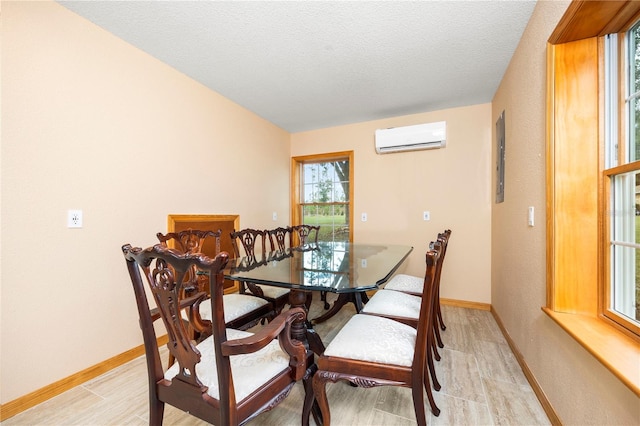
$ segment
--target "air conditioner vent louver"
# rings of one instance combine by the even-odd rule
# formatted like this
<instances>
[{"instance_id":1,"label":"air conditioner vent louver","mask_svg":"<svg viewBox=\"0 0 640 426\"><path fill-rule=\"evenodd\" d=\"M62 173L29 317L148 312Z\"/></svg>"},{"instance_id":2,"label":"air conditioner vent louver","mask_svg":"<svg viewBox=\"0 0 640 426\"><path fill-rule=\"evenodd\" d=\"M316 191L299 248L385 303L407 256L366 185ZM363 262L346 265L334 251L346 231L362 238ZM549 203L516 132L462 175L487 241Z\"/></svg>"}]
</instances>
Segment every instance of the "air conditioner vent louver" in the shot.
<instances>
[{"instance_id":1,"label":"air conditioner vent louver","mask_svg":"<svg viewBox=\"0 0 640 426\"><path fill-rule=\"evenodd\" d=\"M432 123L376 130L375 133L375 147L378 154L407 151L430 149L442 148L446 146L446 121Z\"/></svg>"}]
</instances>

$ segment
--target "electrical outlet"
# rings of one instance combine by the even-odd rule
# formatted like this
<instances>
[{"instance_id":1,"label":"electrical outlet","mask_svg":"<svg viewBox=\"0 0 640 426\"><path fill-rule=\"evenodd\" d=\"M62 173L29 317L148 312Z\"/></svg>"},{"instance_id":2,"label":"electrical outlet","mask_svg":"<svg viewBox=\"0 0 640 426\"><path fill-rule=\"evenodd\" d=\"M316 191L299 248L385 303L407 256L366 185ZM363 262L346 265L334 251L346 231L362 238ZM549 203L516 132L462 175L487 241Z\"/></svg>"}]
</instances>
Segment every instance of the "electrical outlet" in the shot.
<instances>
[{"instance_id":1,"label":"electrical outlet","mask_svg":"<svg viewBox=\"0 0 640 426\"><path fill-rule=\"evenodd\" d=\"M272 219L273 221L277 221L278 218L277 213L278 212L273 212L272 215Z\"/></svg>"},{"instance_id":2,"label":"electrical outlet","mask_svg":"<svg viewBox=\"0 0 640 426\"><path fill-rule=\"evenodd\" d=\"M83 224L83 214L82 210L68 210L68 214L67 223L68 228L82 228Z\"/></svg>"}]
</instances>

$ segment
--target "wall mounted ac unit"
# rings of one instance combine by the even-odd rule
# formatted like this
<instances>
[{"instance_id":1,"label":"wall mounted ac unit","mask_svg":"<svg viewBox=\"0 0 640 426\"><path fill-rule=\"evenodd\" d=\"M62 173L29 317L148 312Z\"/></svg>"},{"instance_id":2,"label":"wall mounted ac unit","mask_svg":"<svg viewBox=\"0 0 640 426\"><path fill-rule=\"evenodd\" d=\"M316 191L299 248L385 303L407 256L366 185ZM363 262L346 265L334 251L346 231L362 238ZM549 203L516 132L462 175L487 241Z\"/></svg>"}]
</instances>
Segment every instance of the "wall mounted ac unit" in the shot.
<instances>
[{"instance_id":1,"label":"wall mounted ac unit","mask_svg":"<svg viewBox=\"0 0 640 426\"><path fill-rule=\"evenodd\" d=\"M432 123L376 130L375 133L375 149L378 154L406 151L441 148L446 146L446 121Z\"/></svg>"}]
</instances>

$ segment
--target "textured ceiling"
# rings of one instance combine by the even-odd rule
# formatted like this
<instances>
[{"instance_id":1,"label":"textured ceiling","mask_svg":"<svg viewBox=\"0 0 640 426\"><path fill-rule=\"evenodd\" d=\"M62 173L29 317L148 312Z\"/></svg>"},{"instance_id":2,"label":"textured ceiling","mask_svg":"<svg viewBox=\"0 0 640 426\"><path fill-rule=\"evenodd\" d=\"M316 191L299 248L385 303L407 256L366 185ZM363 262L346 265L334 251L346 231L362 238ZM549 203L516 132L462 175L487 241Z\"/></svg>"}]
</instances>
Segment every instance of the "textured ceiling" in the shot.
<instances>
[{"instance_id":1,"label":"textured ceiling","mask_svg":"<svg viewBox=\"0 0 640 426\"><path fill-rule=\"evenodd\" d=\"M535 1L514 0L502 1L288 1L92 1L58 1L62 5L280 127L293 132L454 107L490 102L506 69L535 5Z\"/></svg>"}]
</instances>

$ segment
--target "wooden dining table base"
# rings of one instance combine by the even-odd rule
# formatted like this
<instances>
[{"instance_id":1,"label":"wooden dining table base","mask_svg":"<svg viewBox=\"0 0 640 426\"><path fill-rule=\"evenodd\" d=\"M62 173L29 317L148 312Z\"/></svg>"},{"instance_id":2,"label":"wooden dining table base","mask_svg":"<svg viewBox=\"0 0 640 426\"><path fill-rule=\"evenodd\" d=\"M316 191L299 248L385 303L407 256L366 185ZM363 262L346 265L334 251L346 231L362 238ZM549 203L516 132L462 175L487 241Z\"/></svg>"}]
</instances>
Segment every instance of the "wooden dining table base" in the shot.
<instances>
[{"instance_id":1,"label":"wooden dining table base","mask_svg":"<svg viewBox=\"0 0 640 426\"><path fill-rule=\"evenodd\" d=\"M364 305L369 300L366 292L351 292L347 293L339 293L338 297L329 310L322 315L311 320L311 324L318 324L326 321L338 313L343 306L350 302L354 304L357 313L360 313Z\"/></svg>"},{"instance_id":2,"label":"wooden dining table base","mask_svg":"<svg viewBox=\"0 0 640 426\"><path fill-rule=\"evenodd\" d=\"M311 322L307 319L306 321L296 321L292 324L291 331L291 335L293 338L302 342L315 354L319 355L324 354L325 346L320 337L314 330ZM306 303L308 292L294 289L292 289L289 296L289 300L291 307L300 307L307 310Z\"/></svg>"}]
</instances>

